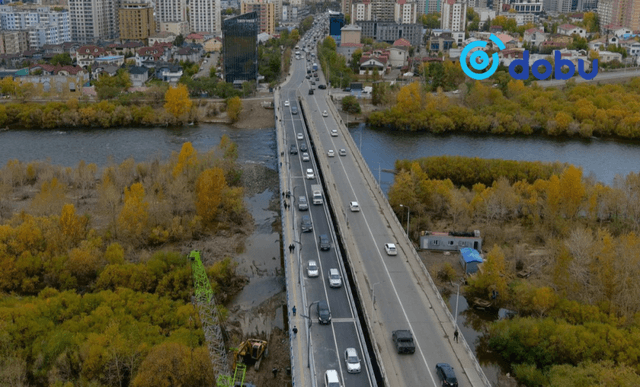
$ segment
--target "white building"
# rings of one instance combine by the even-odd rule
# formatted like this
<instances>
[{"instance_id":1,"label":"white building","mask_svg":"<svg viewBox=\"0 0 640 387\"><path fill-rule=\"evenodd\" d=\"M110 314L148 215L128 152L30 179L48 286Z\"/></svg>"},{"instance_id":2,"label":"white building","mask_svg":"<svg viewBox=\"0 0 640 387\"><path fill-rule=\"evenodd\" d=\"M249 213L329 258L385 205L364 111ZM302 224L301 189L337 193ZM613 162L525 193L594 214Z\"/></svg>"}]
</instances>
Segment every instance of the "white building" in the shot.
<instances>
[{"instance_id":1,"label":"white building","mask_svg":"<svg viewBox=\"0 0 640 387\"><path fill-rule=\"evenodd\" d=\"M417 3L404 0L397 0L394 6L394 21L399 24L416 24L417 8Z\"/></svg>"},{"instance_id":2,"label":"white building","mask_svg":"<svg viewBox=\"0 0 640 387\"><path fill-rule=\"evenodd\" d=\"M357 21L368 21L372 20L372 5L370 1L363 1L361 2L353 2L351 5L351 20L353 24Z\"/></svg>"},{"instance_id":3,"label":"white building","mask_svg":"<svg viewBox=\"0 0 640 387\"><path fill-rule=\"evenodd\" d=\"M458 2L455 0L445 0L442 4L441 29L455 31L465 31L466 24L467 2Z\"/></svg>"},{"instance_id":4,"label":"white building","mask_svg":"<svg viewBox=\"0 0 640 387\"><path fill-rule=\"evenodd\" d=\"M189 9L189 15L191 30L197 32L211 32L216 34L220 34L222 30L221 21L221 15L220 0L190 0Z\"/></svg>"},{"instance_id":5,"label":"white building","mask_svg":"<svg viewBox=\"0 0 640 387\"><path fill-rule=\"evenodd\" d=\"M559 34L570 36L574 34L576 34L583 38L587 37L586 36L586 31L584 28L575 26L570 24L564 24L559 26L557 30Z\"/></svg>"},{"instance_id":6,"label":"white building","mask_svg":"<svg viewBox=\"0 0 640 387\"><path fill-rule=\"evenodd\" d=\"M510 19L515 19L516 21L517 26L520 26L531 23L535 23L536 17L534 14L530 13L504 13L500 15Z\"/></svg>"},{"instance_id":7,"label":"white building","mask_svg":"<svg viewBox=\"0 0 640 387\"><path fill-rule=\"evenodd\" d=\"M30 49L37 49L47 44L53 45L71 41L71 33L69 12L65 10L61 11L52 10L48 7L39 7L35 8L27 7L20 7L0 6L0 31L26 31L28 44Z\"/></svg>"},{"instance_id":8,"label":"white building","mask_svg":"<svg viewBox=\"0 0 640 387\"><path fill-rule=\"evenodd\" d=\"M118 8L117 10L118 1L114 0L68 0L68 4L70 16L71 34L72 41L85 44L97 41L99 39L116 39L119 35Z\"/></svg>"},{"instance_id":9,"label":"white building","mask_svg":"<svg viewBox=\"0 0 640 387\"><path fill-rule=\"evenodd\" d=\"M155 0L155 17L157 24L164 22L187 22L187 9L186 0Z\"/></svg>"}]
</instances>

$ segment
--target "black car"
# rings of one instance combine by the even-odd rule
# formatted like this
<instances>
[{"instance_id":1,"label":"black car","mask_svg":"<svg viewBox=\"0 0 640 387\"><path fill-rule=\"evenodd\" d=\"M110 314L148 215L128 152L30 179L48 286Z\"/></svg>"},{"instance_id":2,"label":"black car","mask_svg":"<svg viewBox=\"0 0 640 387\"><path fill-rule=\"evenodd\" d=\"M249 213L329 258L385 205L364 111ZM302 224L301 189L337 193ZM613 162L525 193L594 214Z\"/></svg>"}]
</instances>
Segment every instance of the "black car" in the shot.
<instances>
[{"instance_id":1,"label":"black car","mask_svg":"<svg viewBox=\"0 0 640 387\"><path fill-rule=\"evenodd\" d=\"M322 84L320 84L319 86L318 84L318 89L326 89L326 85Z\"/></svg>"},{"instance_id":2,"label":"black car","mask_svg":"<svg viewBox=\"0 0 640 387\"><path fill-rule=\"evenodd\" d=\"M295 144L291 144L290 149L290 154L296 155L298 154L298 150L296 145Z\"/></svg>"},{"instance_id":3,"label":"black car","mask_svg":"<svg viewBox=\"0 0 640 387\"><path fill-rule=\"evenodd\" d=\"M310 79L311 77L312 76L308 75L307 74L306 79Z\"/></svg>"},{"instance_id":4,"label":"black car","mask_svg":"<svg viewBox=\"0 0 640 387\"><path fill-rule=\"evenodd\" d=\"M316 76L315 79L315 81L319 81L319 77Z\"/></svg>"},{"instance_id":5,"label":"black car","mask_svg":"<svg viewBox=\"0 0 640 387\"><path fill-rule=\"evenodd\" d=\"M308 95L309 94L310 95L314 95L314 89L309 89Z\"/></svg>"},{"instance_id":6,"label":"black car","mask_svg":"<svg viewBox=\"0 0 640 387\"><path fill-rule=\"evenodd\" d=\"M313 81L312 80L311 85L316 85L316 83L317 82Z\"/></svg>"},{"instance_id":7,"label":"black car","mask_svg":"<svg viewBox=\"0 0 640 387\"><path fill-rule=\"evenodd\" d=\"M318 236L319 240L319 246L320 250L327 251L325 250L330 250L331 245L328 237L326 234L322 234Z\"/></svg>"},{"instance_id":8,"label":"black car","mask_svg":"<svg viewBox=\"0 0 640 387\"><path fill-rule=\"evenodd\" d=\"M313 230L312 225L311 219L309 215L303 215L301 221L301 226L302 232L310 232Z\"/></svg>"},{"instance_id":9,"label":"black car","mask_svg":"<svg viewBox=\"0 0 640 387\"><path fill-rule=\"evenodd\" d=\"M331 315L327 302L323 300L321 300L317 302L317 309L318 319L320 324L330 324L331 320Z\"/></svg>"},{"instance_id":10,"label":"black car","mask_svg":"<svg viewBox=\"0 0 640 387\"><path fill-rule=\"evenodd\" d=\"M442 385L445 387L458 387L458 383L453 368L449 364L445 363L437 363L436 366L436 372L442 381Z\"/></svg>"},{"instance_id":11,"label":"black car","mask_svg":"<svg viewBox=\"0 0 640 387\"><path fill-rule=\"evenodd\" d=\"M309 151L308 150L308 148L306 144L307 143L301 143L299 149L300 147L300 151L305 152Z\"/></svg>"}]
</instances>

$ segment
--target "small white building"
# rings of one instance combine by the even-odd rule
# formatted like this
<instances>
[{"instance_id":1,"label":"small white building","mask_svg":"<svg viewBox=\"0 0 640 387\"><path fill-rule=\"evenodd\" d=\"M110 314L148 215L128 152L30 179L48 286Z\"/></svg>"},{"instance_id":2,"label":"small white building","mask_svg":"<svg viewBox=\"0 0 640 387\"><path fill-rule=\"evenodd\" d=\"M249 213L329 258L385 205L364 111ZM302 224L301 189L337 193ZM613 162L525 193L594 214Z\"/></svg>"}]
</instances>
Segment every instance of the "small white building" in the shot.
<instances>
[{"instance_id":1,"label":"small white building","mask_svg":"<svg viewBox=\"0 0 640 387\"><path fill-rule=\"evenodd\" d=\"M599 58L601 63L607 63L616 60L620 62L622 61L622 59L623 55L621 53L608 51L601 51L603 50L599 51Z\"/></svg>"},{"instance_id":2,"label":"small white building","mask_svg":"<svg viewBox=\"0 0 640 387\"><path fill-rule=\"evenodd\" d=\"M536 28L532 28L525 31L523 38L523 42L527 43L532 46L539 46L542 42L546 40L548 36L542 29Z\"/></svg>"},{"instance_id":3,"label":"small white building","mask_svg":"<svg viewBox=\"0 0 640 387\"><path fill-rule=\"evenodd\" d=\"M574 34L576 34L583 38L586 38L586 31L584 28L575 26L576 25L568 24L564 24L560 26L559 26L557 30L559 34L570 36Z\"/></svg>"}]
</instances>

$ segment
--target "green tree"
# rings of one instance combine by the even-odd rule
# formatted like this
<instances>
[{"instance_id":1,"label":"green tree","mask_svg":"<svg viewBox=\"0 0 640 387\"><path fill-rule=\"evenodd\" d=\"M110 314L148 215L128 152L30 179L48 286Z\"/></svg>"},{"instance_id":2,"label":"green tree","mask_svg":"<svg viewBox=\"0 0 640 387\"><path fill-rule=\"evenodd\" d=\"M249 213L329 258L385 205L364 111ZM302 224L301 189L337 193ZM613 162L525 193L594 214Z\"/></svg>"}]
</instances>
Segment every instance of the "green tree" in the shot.
<instances>
[{"instance_id":1,"label":"green tree","mask_svg":"<svg viewBox=\"0 0 640 387\"><path fill-rule=\"evenodd\" d=\"M183 35L181 34L178 34L174 40L173 45L177 47L181 47L183 45L184 41L185 40Z\"/></svg>"},{"instance_id":2,"label":"green tree","mask_svg":"<svg viewBox=\"0 0 640 387\"><path fill-rule=\"evenodd\" d=\"M58 54L54 55L50 62L53 65L59 65L63 66L66 65L70 65L74 62L73 61L69 53L60 53L62 54Z\"/></svg>"},{"instance_id":3,"label":"green tree","mask_svg":"<svg viewBox=\"0 0 640 387\"><path fill-rule=\"evenodd\" d=\"M361 112L361 108L355 96L347 96L342 99L342 107L343 111L345 111L351 114L358 114Z\"/></svg>"}]
</instances>

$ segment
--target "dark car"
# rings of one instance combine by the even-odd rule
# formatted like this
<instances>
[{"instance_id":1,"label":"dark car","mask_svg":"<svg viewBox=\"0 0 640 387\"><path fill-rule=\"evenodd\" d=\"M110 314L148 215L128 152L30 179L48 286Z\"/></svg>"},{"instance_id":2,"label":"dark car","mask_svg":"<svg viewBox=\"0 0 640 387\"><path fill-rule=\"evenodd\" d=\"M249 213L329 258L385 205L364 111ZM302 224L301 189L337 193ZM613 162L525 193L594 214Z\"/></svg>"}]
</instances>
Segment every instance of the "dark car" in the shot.
<instances>
[{"instance_id":1,"label":"dark car","mask_svg":"<svg viewBox=\"0 0 640 387\"><path fill-rule=\"evenodd\" d=\"M294 154L294 155L298 154L298 150L295 144L291 144L290 149L290 154Z\"/></svg>"},{"instance_id":2,"label":"dark car","mask_svg":"<svg viewBox=\"0 0 640 387\"><path fill-rule=\"evenodd\" d=\"M311 85L316 85L316 82L315 81L311 81Z\"/></svg>"},{"instance_id":3,"label":"dark car","mask_svg":"<svg viewBox=\"0 0 640 387\"><path fill-rule=\"evenodd\" d=\"M310 95L314 95L314 89L309 89L308 94Z\"/></svg>"},{"instance_id":4,"label":"dark car","mask_svg":"<svg viewBox=\"0 0 640 387\"><path fill-rule=\"evenodd\" d=\"M307 74L306 79L310 79L311 77L312 76L308 75Z\"/></svg>"},{"instance_id":5,"label":"dark car","mask_svg":"<svg viewBox=\"0 0 640 387\"><path fill-rule=\"evenodd\" d=\"M298 110L297 106L292 106L291 108L291 112L293 115L297 115L298 114Z\"/></svg>"},{"instance_id":6,"label":"dark car","mask_svg":"<svg viewBox=\"0 0 640 387\"><path fill-rule=\"evenodd\" d=\"M317 309L318 319L320 324L330 324L331 320L331 315L327 302L323 300L321 300L317 302Z\"/></svg>"},{"instance_id":7,"label":"dark car","mask_svg":"<svg viewBox=\"0 0 640 387\"><path fill-rule=\"evenodd\" d=\"M319 246L320 250L327 251L325 250L330 250L331 245L328 237L326 234L322 234L318 236L319 240Z\"/></svg>"},{"instance_id":8,"label":"dark car","mask_svg":"<svg viewBox=\"0 0 640 387\"><path fill-rule=\"evenodd\" d=\"M445 363L437 363L436 366L436 372L442 381L442 385L445 387L458 387L458 383L453 368L449 364Z\"/></svg>"},{"instance_id":9,"label":"dark car","mask_svg":"<svg viewBox=\"0 0 640 387\"><path fill-rule=\"evenodd\" d=\"M302 143L301 145L300 143L300 151L305 152L309 151L308 150L308 148L306 144L307 143Z\"/></svg>"},{"instance_id":10,"label":"dark car","mask_svg":"<svg viewBox=\"0 0 640 387\"><path fill-rule=\"evenodd\" d=\"M318 89L326 89L326 85L322 84L320 84L319 86L318 84Z\"/></svg>"},{"instance_id":11,"label":"dark car","mask_svg":"<svg viewBox=\"0 0 640 387\"><path fill-rule=\"evenodd\" d=\"M301 219L301 226L302 232L310 232L313 230L312 225L311 219L309 215L303 215Z\"/></svg>"},{"instance_id":12,"label":"dark car","mask_svg":"<svg viewBox=\"0 0 640 387\"><path fill-rule=\"evenodd\" d=\"M319 81L319 77L317 75L315 78L315 81Z\"/></svg>"}]
</instances>

